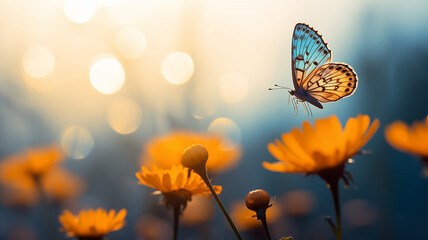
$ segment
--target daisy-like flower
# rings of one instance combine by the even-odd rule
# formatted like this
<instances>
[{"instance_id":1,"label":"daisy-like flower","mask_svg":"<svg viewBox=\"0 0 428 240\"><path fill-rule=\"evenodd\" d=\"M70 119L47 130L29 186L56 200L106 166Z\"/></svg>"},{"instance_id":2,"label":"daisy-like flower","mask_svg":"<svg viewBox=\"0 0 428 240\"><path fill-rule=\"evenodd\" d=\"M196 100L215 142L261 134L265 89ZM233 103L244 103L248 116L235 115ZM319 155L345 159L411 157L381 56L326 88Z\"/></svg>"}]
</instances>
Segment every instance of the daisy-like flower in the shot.
<instances>
[{"instance_id":1,"label":"daisy-like flower","mask_svg":"<svg viewBox=\"0 0 428 240\"><path fill-rule=\"evenodd\" d=\"M338 189L338 180L343 179L347 185L350 174L344 170L346 162L352 157L360 153L360 149L368 142L377 130L380 124L376 118L370 126L370 118L366 115L359 115L355 118L350 118L343 129L337 117L333 115L332 117L316 120L313 128L309 122L305 121L302 130L295 128L291 132L282 134L282 141L276 139L274 143L268 143L268 151L281 162L273 163L263 162L263 166L268 170L286 173L297 173L316 174L326 181L332 192L335 205L337 223L337 227L329 220L330 225L332 226L337 239L341 239L341 230L340 211Z\"/></svg>"},{"instance_id":2,"label":"daisy-like flower","mask_svg":"<svg viewBox=\"0 0 428 240\"><path fill-rule=\"evenodd\" d=\"M206 166L209 171L220 172L232 168L239 160L242 154L241 147L230 143L230 140L224 139L216 135L204 134L188 131L177 131L165 135L156 137L146 143L143 150L144 154L142 157L142 164L149 166L154 164L163 169L167 169L174 165L180 164L184 150L189 146L193 144L199 144L204 146L210 154L210 158L207 163Z\"/></svg>"},{"instance_id":3,"label":"daisy-like flower","mask_svg":"<svg viewBox=\"0 0 428 240\"><path fill-rule=\"evenodd\" d=\"M63 155L60 150L56 145L41 147L33 147L16 154L6 157L0 164L0 184L4 187L5 191L3 199L7 204L23 207L28 207L36 203L41 194L46 194L52 199L58 202L62 202L76 196L81 192L82 186L82 181L75 176L64 169L60 168L58 163L63 160Z\"/></svg>"},{"instance_id":4,"label":"daisy-like flower","mask_svg":"<svg viewBox=\"0 0 428 240\"><path fill-rule=\"evenodd\" d=\"M326 171L338 168L344 168L345 163L353 156L359 154L360 149L368 142L377 130L379 126L379 122L376 118L370 126L370 118L366 115L359 115L355 118L350 118L347 122L345 128L343 129L337 117L333 115L331 118L320 119L315 121L314 128L308 121L304 121L302 130L295 128L291 132L282 134L282 141L276 139L274 143L268 143L268 151L281 162L271 163L263 162L263 166L268 170L287 173L297 173L318 174L322 177Z\"/></svg>"},{"instance_id":5,"label":"daisy-like flower","mask_svg":"<svg viewBox=\"0 0 428 240\"><path fill-rule=\"evenodd\" d=\"M402 151L412 154L420 156L428 161L428 115L423 121L419 122L414 122L411 127L407 125L403 122L397 121L387 126L385 132L385 137L389 144L395 148Z\"/></svg>"},{"instance_id":6,"label":"daisy-like flower","mask_svg":"<svg viewBox=\"0 0 428 240\"><path fill-rule=\"evenodd\" d=\"M59 220L63 226L63 230L66 231L69 237L75 237L81 240L102 240L107 233L121 229L125 224L125 217L128 212L124 209L120 210L116 215L116 210L111 210L107 213L104 209L99 208L95 210L93 209L79 211L81 212L76 216L66 209L60 217L59 215Z\"/></svg>"},{"instance_id":7,"label":"daisy-like flower","mask_svg":"<svg viewBox=\"0 0 428 240\"><path fill-rule=\"evenodd\" d=\"M143 165L141 171L136 173L136 177L139 179L139 183L158 190L162 193L165 199L166 206L172 208L174 215L174 239L177 239L179 216L186 207L189 200L190 202L193 196L197 196L210 197L211 192L204 181L199 175L180 165L175 165L168 169L161 169L153 165L150 170ZM222 187L220 186L214 186L215 192L220 194Z\"/></svg>"},{"instance_id":8,"label":"daisy-like flower","mask_svg":"<svg viewBox=\"0 0 428 240\"><path fill-rule=\"evenodd\" d=\"M8 169L14 171L7 171L7 177L9 180L21 177L22 175L26 175L31 177L37 180L39 180L45 175L58 163L64 159L64 156L58 146L54 144L55 145L28 148L23 151L12 155L5 158L4 161L7 166L12 168Z\"/></svg>"},{"instance_id":9,"label":"daisy-like flower","mask_svg":"<svg viewBox=\"0 0 428 240\"><path fill-rule=\"evenodd\" d=\"M193 172L189 172L189 170L181 165L177 165L173 166L169 169L161 169L154 165L153 164L150 170L143 165L141 171L136 173L136 177L139 179L139 183L158 190L165 196L167 205L175 204L178 198L181 203L182 211L186 207L187 201L190 201L193 195L206 197L210 197L210 191L200 176ZM221 186L214 186L217 193L221 192L222 188Z\"/></svg>"}]
</instances>

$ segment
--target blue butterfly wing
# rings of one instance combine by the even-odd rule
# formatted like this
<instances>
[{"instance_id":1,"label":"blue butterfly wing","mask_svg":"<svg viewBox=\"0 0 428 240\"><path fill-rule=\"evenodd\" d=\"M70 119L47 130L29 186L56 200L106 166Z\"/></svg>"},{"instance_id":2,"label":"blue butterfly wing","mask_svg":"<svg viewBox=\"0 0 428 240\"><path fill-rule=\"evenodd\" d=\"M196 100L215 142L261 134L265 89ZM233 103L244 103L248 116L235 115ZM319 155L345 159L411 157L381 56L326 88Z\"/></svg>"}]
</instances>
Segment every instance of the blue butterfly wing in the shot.
<instances>
[{"instance_id":1,"label":"blue butterfly wing","mask_svg":"<svg viewBox=\"0 0 428 240\"><path fill-rule=\"evenodd\" d=\"M307 91L308 87L308 81L317 71L322 65L331 62L331 52L322 38L315 29L303 23L298 23L295 27L292 40L292 73L295 90L302 88Z\"/></svg>"}]
</instances>

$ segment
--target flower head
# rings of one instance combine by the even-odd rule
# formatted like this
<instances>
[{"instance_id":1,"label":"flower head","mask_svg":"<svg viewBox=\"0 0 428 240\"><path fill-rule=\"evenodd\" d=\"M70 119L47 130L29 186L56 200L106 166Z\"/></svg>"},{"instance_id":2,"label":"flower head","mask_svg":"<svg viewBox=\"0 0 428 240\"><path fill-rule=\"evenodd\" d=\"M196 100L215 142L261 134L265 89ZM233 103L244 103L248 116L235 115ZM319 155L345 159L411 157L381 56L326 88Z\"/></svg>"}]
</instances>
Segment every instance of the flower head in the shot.
<instances>
[{"instance_id":1,"label":"flower head","mask_svg":"<svg viewBox=\"0 0 428 240\"><path fill-rule=\"evenodd\" d=\"M63 226L68 236L74 236L79 238L83 238L100 239L105 235L113 231L116 231L122 228L125 224L124 220L127 213L125 209L120 210L116 215L116 210L111 210L107 213L104 209L99 208L95 210L93 209L79 211L81 212L76 216L66 209L60 217L59 215L59 220Z\"/></svg>"},{"instance_id":2,"label":"flower head","mask_svg":"<svg viewBox=\"0 0 428 240\"><path fill-rule=\"evenodd\" d=\"M335 168L343 168L347 160L358 153L361 148L369 141L379 127L379 122L376 118L370 126L370 118L366 115L359 115L355 118L350 118L347 122L343 130L337 117L333 115L329 118L321 119L315 121L314 128L308 121L304 121L302 130L295 128L291 132L282 134L282 141L276 139L274 143L268 143L268 151L281 162L273 163L264 162L263 165L267 170L289 173L319 173Z\"/></svg>"},{"instance_id":3,"label":"flower head","mask_svg":"<svg viewBox=\"0 0 428 240\"><path fill-rule=\"evenodd\" d=\"M6 178L11 179L22 177L22 175L26 175L33 178L38 179L42 178L45 175L59 162L65 158L61 151L57 145L51 145L49 146L35 147L29 148L21 152L12 155L7 157L3 162L6 162L7 167L12 167L14 171L8 173Z\"/></svg>"},{"instance_id":4,"label":"flower head","mask_svg":"<svg viewBox=\"0 0 428 240\"><path fill-rule=\"evenodd\" d=\"M167 202L167 206L169 205L173 206L177 204L181 205L183 210L186 207L187 201L190 201L193 195L208 197L210 197L210 191L200 176L186 168L181 165L177 165L173 166L169 169L160 169L154 165L153 165L150 170L147 167L143 166L140 172L136 172L136 176L139 180L139 183L156 189L162 192ZM221 186L213 186L217 193L221 192L222 188Z\"/></svg>"},{"instance_id":5,"label":"flower head","mask_svg":"<svg viewBox=\"0 0 428 240\"><path fill-rule=\"evenodd\" d=\"M246 205L248 209L255 211L259 210L261 208L265 208L265 209L269 207L270 198L266 191L265 191L261 189L257 189L257 190L250 191L247 195L246 200Z\"/></svg>"},{"instance_id":6,"label":"flower head","mask_svg":"<svg viewBox=\"0 0 428 240\"><path fill-rule=\"evenodd\" d=\"M80 192L82 183L76 177L67 171L59 167L57 163L64 158L59 148L55 145L29 148L19 153L6 157L0 164L0 183L4 188L3 201L11 205L28 207L37 202L39 195L39 190L41 190L55 200L60 202L75 196Z\"/></svg>"},{"instance_id":7,"label":"flower head","mask_svg":"<svg viewBox=\"0 0 428 240\"><path fill-rule=\"evenodd\" d=\"M246 204L247 208L256 212L257 214L257 219L265 219L266 217L266 209L272 206L272 204L270 204L270 198L267 192L261 189L257 189L257 190L250 191L247 195L246 200Z\"/></svg>"},{"instance_id":8,"label":"flower head","mask_svg":"<svg viewBox=\"0 0 428 240\"><path fill-rule=\"evenodd\" d=\"M167 169L174 165L180 164L181 162L184 150L189 146L195 144L199 144L205 147L208 152L209 152L210 156L206 164L208 170L217 172L229 169L237 163L241 156L242 152L240 146L231 146L226 144L226 140L216 135L204 134L187 131L176 131L163 136L156 137L147 143L144 147L144 153L142 160L143 164L149 166L154 164L163 169Z\"/></svg>"},{"instance_id":9,"label":"flower head","mask_svg":"<svg viewBox=\"0 0 428 240\"><path fill-rule=\"evenodd\" d=\"M206 164L208 157L208 153L206 149L201 145L192 145L188 147L187 147L184 152L183 154L182 161L181 160L182 165L192 170L193 170L200 175L206 173Z\"/></svg>"},{"instance_id":10,"label":"flower head","mask_svg":"<svg viewBox=\"0 0 428 240\"><path fill-rule=\"evenodd\" d=\"M387 126L385 132L385 137L389 144L395 148L405 152L421 156L422 157L428 159L428 115L423 121L419 122L414 122L411 127L407 125L403 122L397 121Z\"/></svg>"}]
</instances>

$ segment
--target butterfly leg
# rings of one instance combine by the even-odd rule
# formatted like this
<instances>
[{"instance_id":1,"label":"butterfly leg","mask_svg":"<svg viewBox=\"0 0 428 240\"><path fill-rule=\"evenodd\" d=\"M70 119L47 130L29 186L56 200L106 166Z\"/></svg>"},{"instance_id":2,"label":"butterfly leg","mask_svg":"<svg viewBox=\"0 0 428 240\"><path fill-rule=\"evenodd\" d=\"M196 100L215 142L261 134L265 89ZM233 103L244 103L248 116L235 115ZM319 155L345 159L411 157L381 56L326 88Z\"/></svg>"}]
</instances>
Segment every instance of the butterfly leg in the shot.
<instances>
[{"instance_id":1,"label":"butterfly leg","mask_svg":"<svg viewBox=\"0 0 428 240\"><path fill-rule=\"evenodd\" d=\"M305 110L304 114L306 114L307 112L309 118L309 110L307 109L306 102L301 101L302 105L304 106Z\"/></svg>"},{"instance_id":2,"label":"butterfly leg","mask_svg":"<svg viewBox=\"0 0 428 240\"><path fill-rule=\"evenodd\" d=\"M298 112L298 101L299 100L295 99L295 103L294 101L296 107L295 116L297 116Z\"/></svg>"},{"instance_id":3,"label":"butterfly leg","mask_svg":"<svg viewBox=\"0 0 428 240\"><path fill-rule=\"evenodd\" d=\"M309 103L306 103L308 106L310 113L311 117L313 117L313 114L310 106Z\"/></svg>"}]
</instances>

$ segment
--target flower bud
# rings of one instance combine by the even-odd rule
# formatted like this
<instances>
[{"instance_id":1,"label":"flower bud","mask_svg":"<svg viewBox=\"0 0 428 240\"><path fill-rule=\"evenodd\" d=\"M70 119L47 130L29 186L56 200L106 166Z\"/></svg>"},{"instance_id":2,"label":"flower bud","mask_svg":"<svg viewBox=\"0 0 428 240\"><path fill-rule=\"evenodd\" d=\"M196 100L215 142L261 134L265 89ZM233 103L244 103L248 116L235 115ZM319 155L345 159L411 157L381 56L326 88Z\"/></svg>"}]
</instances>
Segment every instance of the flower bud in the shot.
<instances>
[{"instance_id":1,"label":"flower bud","mask_svg":"<svg viewBox=\"0 0 428 240\"><path fill-rule=\"evenodd\" d=\"M248 209L252 210L257 212L258 210L262 209L266 210L269 206L270 208L269 201L270 203L270 198L267 192L261 189L257 189L249 192L246 198L246 205Z\"/></svg>"},{"instance_id":2,"label":"flower bud","mask_svg":"<svg viewBox=\"0 0 428 240\"><path fill-rule=\"evenodd\" d=\"M207 172L206 171L206 164L208 157L208 153L206 149L201 145L192 145L188 147L187 147L184 152L182 158L182 165L194 171L199 174Z\"/></svg>"}]
</instances>

